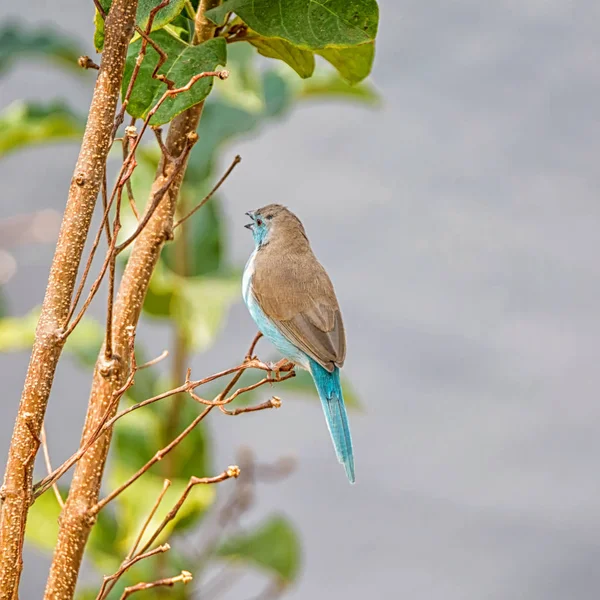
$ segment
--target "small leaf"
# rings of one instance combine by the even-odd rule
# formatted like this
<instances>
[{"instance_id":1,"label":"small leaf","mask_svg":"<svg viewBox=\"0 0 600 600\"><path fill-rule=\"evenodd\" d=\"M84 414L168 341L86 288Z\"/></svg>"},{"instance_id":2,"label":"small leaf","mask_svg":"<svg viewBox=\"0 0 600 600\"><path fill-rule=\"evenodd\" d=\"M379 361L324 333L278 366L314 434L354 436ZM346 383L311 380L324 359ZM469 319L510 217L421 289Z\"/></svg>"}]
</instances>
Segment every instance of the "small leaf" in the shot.
<instances>
[{"instance_id":1,"label":"small leaf","mask_svg":"<svg viewBox=\"0 0 600 600\"><path fill-rule=\"evenodd\" d=\"M278 384L281 388L282 394L286 392L293 392L308 395L318 399L318 394L313 380L309 372L302 369L296 368L296 376ZM352 409L362 410L362 406L354 389L346 377L342 376L341 381L344 402L347 408Z\"/></svg>"},{"instance_id":2,"label":"small leaf","mask_svg":"<svg viewBox=\"0 0 600 600\"><path fill-rule=\"evenodd\" d=\"M217 551L218 556L251 565L275 574L285 583L290 583L294 581L299 572L301 557L301 549L298 536L289 522L285 517L276 515L263 522L255 531L234 537L224 543Z\"/></svg>"},{"instance_id":3,"label":"small leaf","mask_svg":"<svg viewBox=\"0 0 600 600\"><path fill-rule=\"evenodd\" d=\"M0 156L13 152L26 146L59 141L76 140L80 138L84 130L85 122L66 105L61 102L56 102L45 105L17 101L0 112Z\"/></svg>"},{"instance_id":4,"label":"small leaf","mask_svg":"<svg viewBox=\"0 0 600 600\"><path fill-rule=\"evenodd\" d=\"M353 84L358 83L364 79L370 74L375 54L375 47L374 42L343 48L329 48L316 51L319 54L334 66L348 83Z\"/></svg>"},{"instance_id":5,"label":"small leaf","mask_svg":"<svg viewBox=\"0 0 600 600\"><path fill-rule=\"evenodd\" d=\"M223 38L216 38L207 41L197 46L187 46L178 56L166 74L167 78L173 81L176 87L183 87L190 81L192 77L203 72L214 71L217 66L225 66L227 53L226 43ZM159 125L169 122L176 116L188 108L197 104L207 97L213 85L213 77L205 77L195 82L190 90L179 94L174 98L167 98L150 120L151 125ZM151 104L155 105L160 99L164 92L165 86L162 86L156 93Z\"/></svg>"},{"instance_id":6,"label":"small leaf","mask_svg":"<svg viewBox=\"0 0 600 600\"><path fill-rule=\"evenodd\" d=\"M47 28L36 30L28 30L25 26L15 23L8 23L0 29L0 73L6 70L12 62L22 57L39 58L55 62L59 65L68 67L77 72L83 72L77 62L80 52L76 41L53 29Z\"/></svg>"},{"instance_id":7,"label":"small leaf","mask_svg":"<svg viewBox=\"0 0 600 600\"><path fill-rule=\"evenodd\" d=\"M154 99L160 90L159 98L167 88L165 84L151 77L159 59L159 55L152 46L148 45L144 59L141 64L138 76L134 84L127 108L129 114L137 118L143 118L151 107ZM180 40L162 30L154 33L149 37L167 54L167 59L158 72L164 75L171 67L175 61L187 46ZM122 97L124 98L130 82L141 46L142 40L138 39L130 45L125 67L122 86Z\"/></svg>"},{"instance_id":8,"label":"small leaf","mask_svg":"<svg viewBox=\"0 0 600 600\"><path fill-rule=\"evenodd\" d=\"M365 43L375 39L378 25L378 7L375 0L313 0L309 2L305 0L288 0L284 3L270 0L226 0L218 7L206 12L206 16L218 25L222 25L228 12L234 12L252 29L263 36L271 38L277 37L284 39L301 48L313 50L336 46L347 46Z\"/></svg>"},{"instance_id":9,"label":"small leaf","mask_svg":"<svg viewBox=\"0 0 600 600\"><path fill-rule=\"evenodd\" d=\"M169 4L157 12L154 18L151 31L153 32L162 28L176 18L180 13L185 4L185 0L170 0ZM136 17L136 24L145 32L150 16L150 12L160 4L163 0L139 0L138 3ZM102 52L104 41L104 20L96 9L94 43L97 51ZM113 0L100 0L100 4L107 15Z\"/></svg>"},{"instance_id":10,"label":"small leaf","mask_svg":"<svg viewBox=\"0 0 600 600\"><path fill-rule=\"evenodd\" d=\"M255 47L262 56L281 60L287 64L298 73L301 78L308 78L312 76L315 66L314 56L312 52L295 46L283 39L277 38L269 38L258 36L254 36L250 33L249 43Z\"/></svg>"}]
</instances>

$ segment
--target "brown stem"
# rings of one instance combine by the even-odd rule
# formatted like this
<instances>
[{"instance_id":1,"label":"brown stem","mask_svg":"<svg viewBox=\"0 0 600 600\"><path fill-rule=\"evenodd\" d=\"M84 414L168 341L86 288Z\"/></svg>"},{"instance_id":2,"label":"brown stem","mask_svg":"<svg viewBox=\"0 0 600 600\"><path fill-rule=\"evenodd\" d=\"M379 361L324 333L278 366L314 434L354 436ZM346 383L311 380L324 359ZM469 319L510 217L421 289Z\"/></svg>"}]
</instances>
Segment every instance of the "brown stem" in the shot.
<instances>
[{"instance_id":1,"label":"brown stem","mask_svg":"<svg viewBox=\"0 0 600 600\"><path fill-rule=\"evenodd\" d=\"M110 365L105 365L103 349L96 365L82 440L87 439L107 413L111 418L119 407L112 405L115 391L122 387L129 374L126 329L137 325L152 273L165 241L171 238L176 201L186 166L184 162L161 201L136 240L122 277L113 312L113 356ZM45 593L45 600L72 600L84 551L94 519L90 511L97 503L111 437L111 430L107 430L81 458L77 464L69 494L61 518L58 537ZM171 123L165 145L172 156L177 157L184 152L190 136L196 133L203 107L201 103L181 113ZM200 43L213 37L215 27L204 16L205 11L218 5L218 0L201 0L198 12L195 41ZM162 159L151 191L153 199L175 167L172 161Z\"/></svg>"},{"instance_id":2,"label":"brown stem","mask_svg":"<svg viewBox=\"0 0 600 600\"><path fill-rule=\"evenodd\" d=\"M30 504L32 476L35 454L56 367L64 342L59 335L68 315L79 266L99 190L101 186L121 84L128 44L133 32L137 0L115 0L107 19L105 48L92 99L87 123L78 160L70 187L67 203L52 265L12 439L1 495L2 503L0 515L0 598L10 600L16 597L22 565L22 546L28 508Z\"/></svg>"},{"instance_id":3,"label":"brown stem","mask_svg":"<svg viewBox=\"0 0 600 600\"><path fill-rule=\"evenodd\" d=\"M187 571L182 571L181 574L175 577L165 578L149 583L142 582L130 587L125 588L120 600L125 600L132 594L136 592L150 589L162 586L171 587L176 583L180 582L186 584L193 580L193 576Z\"/></svg>"}]
</instances>

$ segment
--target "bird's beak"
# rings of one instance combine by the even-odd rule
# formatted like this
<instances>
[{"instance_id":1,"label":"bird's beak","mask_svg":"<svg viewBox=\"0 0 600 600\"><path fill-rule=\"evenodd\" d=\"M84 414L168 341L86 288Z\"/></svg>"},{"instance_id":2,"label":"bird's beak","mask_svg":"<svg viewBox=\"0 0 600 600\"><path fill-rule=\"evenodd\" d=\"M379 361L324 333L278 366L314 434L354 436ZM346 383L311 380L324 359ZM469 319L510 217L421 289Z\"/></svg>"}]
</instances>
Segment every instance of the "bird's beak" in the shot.
<instances>
[{"instance_id":1,"label":"bird's beak","mask_svg":"<svg viewBox=\"0 0 600 600\"><path fill-rule=\"evenodd\" d=\"M253 221L252 223L246 224L245 227L246 228L253 231L254 223ZM249 211L245 213L245 214L253 220L254 218L253 214L254 215L253 211Z\"/></svg>"}]
</instances>

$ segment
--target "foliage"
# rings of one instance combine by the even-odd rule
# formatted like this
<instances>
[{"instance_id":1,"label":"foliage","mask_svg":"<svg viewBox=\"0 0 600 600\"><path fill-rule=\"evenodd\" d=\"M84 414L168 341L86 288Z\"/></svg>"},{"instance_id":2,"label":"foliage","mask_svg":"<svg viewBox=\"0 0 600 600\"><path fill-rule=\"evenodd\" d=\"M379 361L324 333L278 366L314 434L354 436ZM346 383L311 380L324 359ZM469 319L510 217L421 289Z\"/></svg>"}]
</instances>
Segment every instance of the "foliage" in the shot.
<instances>
[{"instance_id":1,"label":"foliage","mask_svg":"<svg viewBox=\"0 0 600 600\"><path fill-rule=\"evenodd\" d=\"M226 66L231 77L214 85L212 77L199 80L190 90L164 102L150 122L154 125L167 123L185 109L206 99L197 143L192 152L181 191L182 206L192 206L212 188L224 150L234 141L286 116L296 104L307 100L352 100L368 105L378 102L377 93L367 84L356 85L371 72L379 14L375 0L332 0L323 3L292 0L276 3L265 0L227 0L207 15L220 26L219 37L195 47L190 43L193 29L189 11L198 3L173 0L155 16L150 39L169 55L153 78L160 54L149 44L126 108L131 117L144 119L167 89L168 79L177 87L185 85L193 75ZM143 307L146 317L168 323L178 331L186 351L207 351L215 342L232 304L240 300L240 266L230 264L225 253L228 228L217 196L185 223L186 232L177 231L175 243L163 251ZM160 462L100 513L88 547L88 558L100 573L115 572L161 489L165 471ZM295 582L299 573L301 549L298 535L286 518L275 514L254 529L220 540L208 558L233 561L266 572L285 585ZM75 139L82 133L83 121L64 100L34 104L16 103L0 112L0 155L44 143ZM153 404L116 423L108 481L113 488L152 458L167 433L171 400ZM73 42L51 30L32 32L13 24L0 29L0 72L21 56L44 56L58 65L72 67L78 54ZM153 520L157 524L181 494L190 477L214 474L211 437L204 422L173 453L172 485ZM58 503L50 490L37 500L28 516L27 541L50 551L57 534ZM215 494L213 486L197 486L159 541L174 532L191 534L214 505ZM104 328L87 316L69 337L66 348L82 368L91 369L102 342ZM110 597L118 597L125 585L152 579L158 560L172 572L187 568L196 556L188 543L185 552L175 548L164 556L142 561L127 572ZM34 311L20 318L0 313L0 352L24 350L31 346L38 313ZM138 163L130 182L140 211L154 179L159 154L155 144L142 143L136 155ZM138 402L168 389L174 381L153 368L138 372L134 386L126 394L126 403ZM143 43L137 34L130 43L122 90L124 99ZM284 383L284 390L317 398L314 387L305 373ZM146 29L151 11L161 0L140 0L136 24ZM187 424L198 414L198 406L183 398L178 419ZM104 42L104 18L96 11L94 41L100 51ZM348 381L343 382L348 407L360 406ZM132 213L123 215L123 236L137 226ZM174 245L179 243L188 259L183 273ZM190 593L179 587L175 597L188 598ZM104 11L108 11L112 0L99 0ZM146 353L137 341L138 363ZM90 589L80 597L96 597Z\"/></svg>"}]
</instances>

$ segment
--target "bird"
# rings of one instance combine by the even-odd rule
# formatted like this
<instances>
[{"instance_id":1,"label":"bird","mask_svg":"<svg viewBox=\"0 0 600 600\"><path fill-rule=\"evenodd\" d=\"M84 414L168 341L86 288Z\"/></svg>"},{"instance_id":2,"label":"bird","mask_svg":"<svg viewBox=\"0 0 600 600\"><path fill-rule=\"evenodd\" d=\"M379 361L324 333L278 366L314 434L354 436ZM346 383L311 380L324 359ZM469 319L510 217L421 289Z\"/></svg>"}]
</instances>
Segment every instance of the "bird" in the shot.
<instances>
[{"instance_id":1,"label":"bird","mask_svg":"<svg viewBox=\"0 0 600 600\"><path fill-rule=\"evenodd\" d=\"M255 247L246 264L242 279L242 295L250 314L260 331L287 360L311 374L321 402L328 428L339 462L343 465L350 484L355 482L355 472L352 439L340 381L340 370L345 361L346 341L342 316L331 280L312 250L303 225L296 215L280 204L271 204L245 213L252 221L244 226L252 231Z\"/></svg>"}]
</instances>

